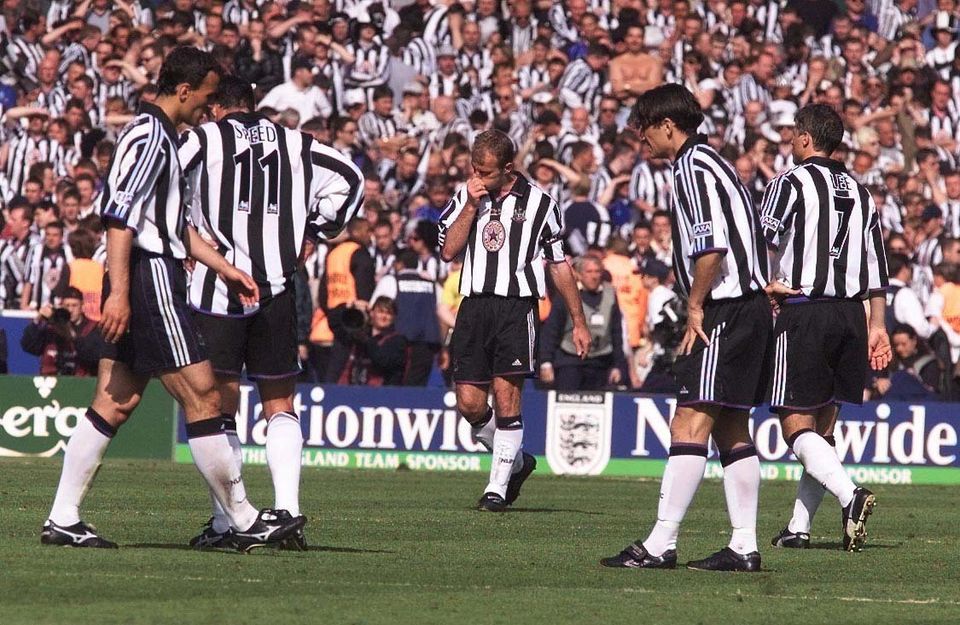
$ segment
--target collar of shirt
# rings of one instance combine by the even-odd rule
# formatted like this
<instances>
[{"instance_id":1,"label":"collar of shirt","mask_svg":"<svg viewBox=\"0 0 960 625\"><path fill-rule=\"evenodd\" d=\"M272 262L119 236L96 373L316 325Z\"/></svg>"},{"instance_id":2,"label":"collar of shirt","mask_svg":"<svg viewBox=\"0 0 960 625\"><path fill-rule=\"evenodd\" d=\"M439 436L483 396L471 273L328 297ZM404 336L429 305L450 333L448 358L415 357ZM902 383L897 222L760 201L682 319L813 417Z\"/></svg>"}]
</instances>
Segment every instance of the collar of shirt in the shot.
<instances>
[{"instance_id":1,"label":"collar of shirt","mask_svg":"<svg viewBox=\"0 0 960 625\"><path fill-rule=\"evenodd\" d=\"M707 144L707 136L703 134L697 133L698 134L691 135L683 144L677 153L675 161L679 160L683 156L686 151L693 149L696 145Z\"/></svg>"},{"instance_id":2,"label":"collar of shirt","mask_svg":"<svg viewBox=\"0 0 960 625\"><path fill-rule=\"evenodd\" d=\"M174 145L179 145L178 134L172 121L164 111L160 107L148 102L141 102L138 112L148 114L158 118Z\"/></svg>"},{"instance_id":3,"label":"collar of shirt","mask_svg":"<svg viewBox=\"0 0 960 625\"><path fill-rule=\"evenodd\" d=\"M846 173L847 170L844 164L836 160L830 158L819 156L811 156L804 160L801 164L813 164L825 167L835 173Z\"/></svg>"},{"instance_id":4,"label":"collar of shirt","mask_svg":"<svg viewBox=\"0 0 960 625\"><path fill-rule=\"evenodd\" d=\"M235 120L245 124L258 122L262 119L266 118L266 116L259 112L252 112L236 111L223 117L221 121Z\"/></svg>"}]
</instances>

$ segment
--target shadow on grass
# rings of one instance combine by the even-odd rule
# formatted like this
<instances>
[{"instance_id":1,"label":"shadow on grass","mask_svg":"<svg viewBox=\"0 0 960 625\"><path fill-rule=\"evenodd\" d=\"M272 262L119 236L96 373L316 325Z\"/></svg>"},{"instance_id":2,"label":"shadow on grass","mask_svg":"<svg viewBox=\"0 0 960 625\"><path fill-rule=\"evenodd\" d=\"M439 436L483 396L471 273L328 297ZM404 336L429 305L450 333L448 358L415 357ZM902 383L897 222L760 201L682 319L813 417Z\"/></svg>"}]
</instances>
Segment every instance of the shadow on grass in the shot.
<instances>
[{"instance_id":1,"label":"shadow on grass","mask_svg":"<svg viewBox=\"0 0 960 625\"><path fill-rule=\"evenodd\" d=\"M602 516L605 513L594 511L589 511L573 509L553 508L525 508L521 507L517 508L509 507L506 512L509 513L540 513L544 514L557 513L568 513L588 515L594 516L598 515Z\"/></svg>"},{"instance_id":2,"label":"shadow on grass","mask_svg":"<svg viewBox=\"0 0 960 625\"><path fill-rule=\"evenodd\" d=\"M817 543L811 543L808 549L835 551L843 551L843 550L840 544L835 542L821 542ZM874 549L894 549L901 546L898 544L889 543L867 542L862 549L866 551Z\"/></svg>"},{"instance_id":3,"label":"shadow on grass","mask_svg":"<svg viewBox=\"0 0 960 625\"><path fill-rule=\"evenodd\" d=\"M220 548L196 549L184 544L174 543L138 543L127 545L121 545L121 549L151 549L174 550L209 553L219 553L245 555L231 548ZM311 545L307 547L307 551L336 553L359 554L369 553L374 554L392 554L397 552L394 551L318 545ZM254 550L250 553L256 553L262 551L280 552L281 550L271 547L262 547ZM294 550L289 552L296 553Z\"/></svg>"}]
</instances>

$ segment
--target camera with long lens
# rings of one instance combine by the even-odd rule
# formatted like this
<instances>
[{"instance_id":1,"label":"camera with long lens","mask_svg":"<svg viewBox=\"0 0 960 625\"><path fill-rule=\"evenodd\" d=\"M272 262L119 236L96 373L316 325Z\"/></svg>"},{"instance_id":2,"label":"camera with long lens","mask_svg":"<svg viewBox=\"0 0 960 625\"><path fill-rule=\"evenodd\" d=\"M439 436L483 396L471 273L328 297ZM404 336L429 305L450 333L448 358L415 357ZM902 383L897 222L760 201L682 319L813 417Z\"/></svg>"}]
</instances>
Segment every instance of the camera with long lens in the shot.
<instances>
[{"instance_id":1,"label":"camera with long lens","mask_svg":"<svg viewBox=\"0 0 960 625\"><path fill-rule=\"evenodd\" d=\"M54 308L50 318L50 323L57 325L67 325L70 321L70 312L65 308Z\"/></svg>"},{"instance_id":2,"label":"camera with long lens","mask_svg":"<svg viewBox=\"0 0 960 625\"><path fill-rule=\"evenodd\" d=\"M363 330L367 325L369 321L368 315L364 311L357 308L348 308L344 311L342 319L344 327L350 331L356 331Z\"/></svg>"},{"instance_id":3,"label":"camera with long lens","mask_svg":"<svg viewBox=\"0 0 960 625\"><path fill-rule=\"evenodd\" d=\"M654 342L662 347L663 353L657 355L654 359L654 370L669 370L676 358L676 350L685 334L688 317L685 300L676 297L667 301L662 310L662 320L651 329L651 337Z\"/></svg>"}]
</instances>

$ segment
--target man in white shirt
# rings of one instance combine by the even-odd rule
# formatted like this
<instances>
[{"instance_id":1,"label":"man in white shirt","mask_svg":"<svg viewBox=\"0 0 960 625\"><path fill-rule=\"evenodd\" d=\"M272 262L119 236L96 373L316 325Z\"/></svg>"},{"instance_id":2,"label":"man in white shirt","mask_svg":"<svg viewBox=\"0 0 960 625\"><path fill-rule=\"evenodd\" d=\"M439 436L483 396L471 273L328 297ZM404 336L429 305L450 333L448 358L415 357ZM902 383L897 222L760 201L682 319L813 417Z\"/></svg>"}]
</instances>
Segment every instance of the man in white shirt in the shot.
<instances>
[{"instance_id":1,"label":"man in white shirt","mask_svg":"<svg viewBox=\"0 0 960 625\"><path fill-rule=\"evenodd\" d=\"M291 108L297 111L300 116L300 125L316 117L329 117L332 112L332 107L327 97L321 89L313 84L312 66L307 60L297 59L292 63L290 80L277 86L270 90L260 103L259 108L269 107L280 111Z\"/></svg>"},{"instance_id":2,"label":"man in white shirt","mask_svg":"<svg viewBox=\"0 0 960 625\"><path fill-rule=\"evenodd\" d=\"M930 322L924 312L924 308L915 292L910 287L912 275L912 268L908 258L902 254L891 254L888 263L890 281L887 293L888 305L887 311L889 328L896 323L910 324L921 338L928 339L936 330L938 325Z\"/></svg>"}]
</instances>

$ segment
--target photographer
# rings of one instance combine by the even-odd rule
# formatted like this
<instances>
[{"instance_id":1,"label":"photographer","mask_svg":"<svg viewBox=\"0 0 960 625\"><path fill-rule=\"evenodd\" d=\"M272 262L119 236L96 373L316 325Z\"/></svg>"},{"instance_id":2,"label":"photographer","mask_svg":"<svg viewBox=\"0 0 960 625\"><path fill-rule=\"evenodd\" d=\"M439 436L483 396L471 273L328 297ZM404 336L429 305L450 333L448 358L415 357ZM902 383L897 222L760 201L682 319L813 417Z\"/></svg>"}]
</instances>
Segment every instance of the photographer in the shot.
<instances>
[{"instance_id":1,"label":"photographer","mask_svg":"<svg viewBox=\"0 0 960 625\"><path fill-rule=\"evenodd\" d=\"M338 343L348 346L349 353L344 365L336 372L327 371L336 375L335 382L340 385L401 386L408 364L407 341L394 327L396 308L393 300L386 297L378 297L369 311L364 301L331 310L329 318L330 327Z\"/></svg>"},{"instance_id":2,"label":"photographer","mask_svg":"<svg viewBox=\"0 0 960 625\"><path fill-rule=\"evenodd\" d=\"M75 288L71 287L66 290L58 309L48 305L43 306L34 322L25 328L20 345L26 352L40 357L40 375L92 376L96 374L103 341L95 322L86 318L83 313L83 295Z\"/></svg>"}]
</instances>

